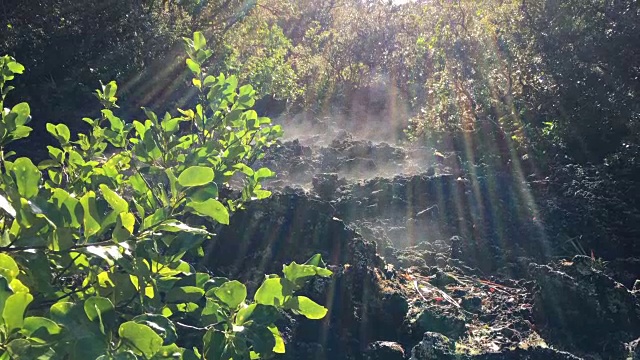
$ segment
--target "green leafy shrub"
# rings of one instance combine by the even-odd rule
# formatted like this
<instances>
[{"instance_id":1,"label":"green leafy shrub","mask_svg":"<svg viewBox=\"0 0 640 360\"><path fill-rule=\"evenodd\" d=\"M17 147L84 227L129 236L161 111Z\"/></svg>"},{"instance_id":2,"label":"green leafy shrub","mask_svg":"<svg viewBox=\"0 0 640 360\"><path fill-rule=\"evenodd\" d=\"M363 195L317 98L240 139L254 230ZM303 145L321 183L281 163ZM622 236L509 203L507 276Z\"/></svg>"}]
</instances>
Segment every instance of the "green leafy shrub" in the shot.
<instances>
[{"instance_id":1,"label":"green leafy shrub","mask_svg":"<svg viewBox=\"0 0 640 360\"><path fill-rule=\"evenodd\" d=\"M95 92L103 108L99 119L84 118L92 129L75 140L65 124L47 124L47 129L60 145L48 147L50 158L36 165L28 158L13 159L15 153L4 153L5 144L29 136L30 107L24 102L4 110L5 97L13 88L7 84L25 68L9 56L0 57L0 85L2 116L0 131L0 359L258 359L285 352L283 339L274 323L282 309L314 319L323 318L328 310L306 297L294 294L313 276L331 276L318 254L302 265L294 262L283 267L283 276L268 275L251 301L244 284L199 271L184 259L203 255L203 242L213 237L218 226L229 223L230 214L248 201L268 197L270 192L261 188L261 180L274 175L268 168L252 169L252 165L282 133L280 126L272 126L269 118L259 117L252 109L256 94L250 85L238 87L237 78L207 75L202 65L212 53L201 33L195 33L193 39L185 39L189 67L199 99L194 109L180 110L180 116L159 116L145 108L146 120L127 123L115 115L117 84L111 81ZM242 190L236 193L228 189L231 177L242 179Z\"/></svg>"}]
</instances>

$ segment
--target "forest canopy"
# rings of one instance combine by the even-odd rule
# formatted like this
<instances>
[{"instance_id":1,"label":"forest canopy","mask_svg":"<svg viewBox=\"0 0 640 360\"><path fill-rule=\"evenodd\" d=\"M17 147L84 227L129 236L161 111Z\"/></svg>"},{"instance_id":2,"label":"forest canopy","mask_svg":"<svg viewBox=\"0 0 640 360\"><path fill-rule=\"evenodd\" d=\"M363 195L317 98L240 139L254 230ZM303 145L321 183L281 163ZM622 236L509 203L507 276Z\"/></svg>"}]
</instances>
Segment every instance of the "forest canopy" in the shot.
<instances>
[{"instance_id":1,"label":"forest canopy","mask_svg":"<svg viewBox=\"0 0 640 360\"><path fill-rule=\"evenodd\" d=\"M241 81L253 84L268 108L319 113L338 110L357 113L362 108L371 108L406 117L393 123L406 130L409 138L427 138L437 143L456 144L466 131L475 134L479 145L518 148L517 155L567 157L580 162L600 162L626 145L637 141L639 112L640 39L638 5L632 1L485 0L479 1L423 0L398 3L386 0L333 0L311 1L270 0L114 1L110 2L57 0L43 2L3 1L0 48L23 62L31 71L19 80L18 93L34 104L36 118L59 118L72 123L75 114L88 108L88 95L97 81L115 79L123 83L123 108L134 112L141 106L191 102L194 94L185 90L185 74L177 59L180 37L200 29L211 38L215 53L208 63L213 72L236 73Z\"/></svg>"}]
</instances>

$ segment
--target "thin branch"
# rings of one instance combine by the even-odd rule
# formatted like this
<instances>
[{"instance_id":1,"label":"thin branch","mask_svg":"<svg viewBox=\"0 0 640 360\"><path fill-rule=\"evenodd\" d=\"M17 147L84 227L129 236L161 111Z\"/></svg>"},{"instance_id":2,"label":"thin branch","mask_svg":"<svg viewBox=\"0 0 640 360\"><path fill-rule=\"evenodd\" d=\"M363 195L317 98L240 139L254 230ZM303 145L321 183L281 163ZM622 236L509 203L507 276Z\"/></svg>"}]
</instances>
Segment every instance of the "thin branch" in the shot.
<instances>
[{"instance_id":1,"label":"thin branch","mask_svg":"<svg viewBox=\"0 0 640 360\"><path fill-rule=\"evenodd\" d=\"M100 242L84 244L78 244L74 245L67 249L63 250L50 250L49 253L67 253L67 252L92 246L117 245L113 240L106 240ZM14 247L10 246L6 246L4 247L0 247L0 252L18 252L22 251L43 250L49 250L49 246L18 246Z\"/></svg>"}]
</instances>

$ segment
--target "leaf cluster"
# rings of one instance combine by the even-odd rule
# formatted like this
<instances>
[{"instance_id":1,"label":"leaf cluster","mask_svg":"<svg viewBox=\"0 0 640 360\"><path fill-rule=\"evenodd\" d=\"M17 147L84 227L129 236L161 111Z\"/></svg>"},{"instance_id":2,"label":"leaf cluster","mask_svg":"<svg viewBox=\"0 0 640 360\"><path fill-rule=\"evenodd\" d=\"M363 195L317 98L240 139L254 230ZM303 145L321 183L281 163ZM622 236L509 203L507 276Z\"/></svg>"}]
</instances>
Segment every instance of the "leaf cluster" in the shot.
<instances>
[{"instance_id":1,"label":"leaf cluster","mask_svg":"<svg viewBox=\"0 0 640 360\"><path fill-rule=\"evenodd\" d=\"M284 342L275 323L281 311L288 310L314 320L324 317L328 310L306 297L294 294L313 276L331 276L318 255L301 265L292 263L283 267L283 276L268 275L253 299L249 299L243 283L200 271L185 260L204 255L203 243L214 236L218 226L229 224L231 214L250 201L270 196L260 182L274 174L270 169L251 167L283 132L251 109L255 102L255 91L248 85L238 87L238 78L208 75L203 63L212 55L201 32L186 40L187 65L193 75L192 83L199 95L194 109L179 109L179 117L168 113L161 117L145 108L146 120L127 122L117 116L117 83L102 84L95 94L103 108L98 118L84 118L91 131L74 136L65 124L47 124L47 130L59 143L48 147L49 158L36 165L28 158L4 152L4 145L29 135L30 108L25 102L4 110L4 98L13 88L6 84L25 69L10 56L0 57L0 84L2 116L0 123L0 349L0 359L251 359L266 358L285 351ZM242 187L239 192L227 191L232 177Z\"/></svg>"}]
</instances>

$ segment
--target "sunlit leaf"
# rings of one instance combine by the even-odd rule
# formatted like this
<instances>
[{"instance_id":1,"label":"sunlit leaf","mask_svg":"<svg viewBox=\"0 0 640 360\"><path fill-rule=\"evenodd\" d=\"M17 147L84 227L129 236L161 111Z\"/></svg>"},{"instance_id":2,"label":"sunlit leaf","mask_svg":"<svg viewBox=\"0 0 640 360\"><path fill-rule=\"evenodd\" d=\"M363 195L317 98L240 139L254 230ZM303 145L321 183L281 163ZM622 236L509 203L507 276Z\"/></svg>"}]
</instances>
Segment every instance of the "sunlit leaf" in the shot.
<instances>
[{"instance_id":1,"label":"sunlit leaf","mask_svg":"<svg viewBox=\"0 0 640 360\"><path fill-rule=\"evenodd\" d=\"M10 282L17 277L19 273L19 269L17 263L9 255L4 253L0 253L0 275L4 277L8 282Z\"/></svg>"},{"instance_id":2,"label":"sunlit leaf","mask_svg":"<svg viewBox=\"0 0 640 360\"><path fill-rule=\"evenodd\" d=\"M33 300L33 296L28 293L21 292L9 296L5 302L4 308L2 314L7 331L12 332L13 330L22 328L24 321L24 313L27 307Z\"/></svg>"},{"instance_id":3,"label":"sunlit leaf","mask_svg":"<svg viewBox=\"0 0 640 360\"><path fill-rule=\"evenodd\" d=\"M225 225L229 224L230 217L227 209L222 203L217 200L213 199L208 199L202 202L198 202L192 201L187 204L187 206L193 209L197 213L201 215L207 216L220 223Z\"/></svg>"},{"instance_id":4,"label":"sunlit leaf","mask_svg":"<svg viewBox=\"0 0 640 360\"><path fill-rule=\"evenodd\" d=\"M44 343L51 341L54 336L61 333L62 329L58 324L50 319L42 317L28 317L24 319L23 326L21 332L32 340L37 342Z\"/></svg>"},{"instance_id":5,"label":"sunlit leaf","mask_svg":"<svg viewBox=\"0 0 640 360\"><path fill-rule=\"evenodd\" d=\"M114 211L118 213L127 212L129 208L127 201L122 198L122 197L105 185L101 183L100 189L106 201L107 201Z\"/></svg>"},{"instance_id":6,"label":"sunlit leaf","mask_svg":"<svg viewBox=\"0 0 640 360\"><path fill-rule=\"evenodd\" d=\"M190 187L204 185L209 183L213 181L214 177L214 173L213 169L209 167L197 166L191 166L182 172L178 177L178 182L181 186L186 187Z\"/></svg>"},{"instance_id":7,"label":"sunlit leaf","mask_svg":"<svg viewBox=\"0 0 640 360\"><path fill-rule=\"evenodd\" d=\"M196 50L203 49L206 47L206 40L204 36L201 32L195 32L193 37L194 47Z\"/></svg>"},{"instance_id":8,"label":"sunlit leaf","mask_svg":"<svg viewBox=\"0 0 640 360\"><path fill-rule=\"evenodd\" d=\"M35 197L39 191L39 183L41 178L41 174L37 167L27 158L18 158L13 164L11 171L17 186L19 194L25 198L29 199Z\"/></svg>"},{"instance_id":9,"label":"sunlit leaf","mask_svg":"<svg viewBox=\"0 0 640 360\"><path fill-rule=\"evenodd\" d=\"M84 213L83 219L84 235L87 237L91 236L99 232L101 228L101 224L100 217L96 202L96 197L94 191L89 191L80 199L80 203L83 209Z\"/></svg>"},{"instance_id":10,"label":"sunlit leaf","mask_svg":"<svg viewBox=\"0 0 640 360\"><path fill-rule=\"evenodd\" d=\"M231 309L235 309L245 300L247 295L247 291L245 285L235 280L223 284L219 287L211 289L207 293L207 297L214 296L219 299Z\"/></svg>"},{"instance_id":11,"label":"sunlit leaf","mask_svg":"<svg viewBox=\"0 0 640 360\"><path fill-rule=\"evenodd\" d=\"M131 321L127 321L121 325L118 331L119 336L124 340L130 344L134 352L143 354L146 358L150 358L156 354L161 348L164 340L148 326Z\"/></svg>"},{"instance_id":12,"label":"sunlit leaf","mask_svg":"<svg viewBox=\"0 0 640 360\"><path fill-rule=\"evenodd\" d=\"M115 308L112 302L107 298L96 296L87 299L84 304L84 309L87 316L90 321L98 321L100 325L100 329L103 334L106 334L105 330L113 328L115 325L116 316L115 312Z\"/></svg>"},{"instance_id":13,"label":"sunlit leaf","mask_svg":"<svg viewBox=\"0 0 640 360\"><path fill-rule=\"evenodd\" d=\"M254 299L258 304L277 306L282 306L285 301L285 296L289 294L286 288L286 284L283 284L283 279L275 277L271 278L265 279L261 285L256 292Z\"/></svg>"},{"instance_id":14,"label":"sunlit leaf","mask_svg":"<svg viewBox=\"0 0 640 360\"><path fill-rule=\"evenodd\" d=\"M285 303L285 307L294 311L310 319L322 319L326 315L328 310L307 297L303 296L294 296Z\"/></svg>"}]
</instances>

